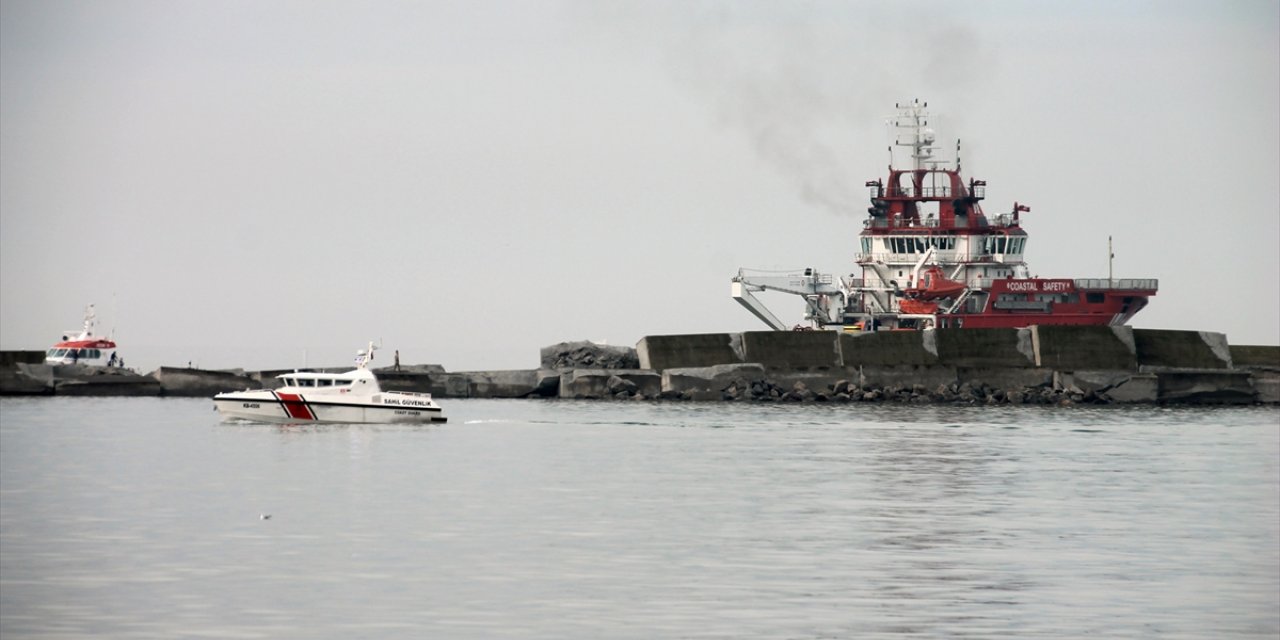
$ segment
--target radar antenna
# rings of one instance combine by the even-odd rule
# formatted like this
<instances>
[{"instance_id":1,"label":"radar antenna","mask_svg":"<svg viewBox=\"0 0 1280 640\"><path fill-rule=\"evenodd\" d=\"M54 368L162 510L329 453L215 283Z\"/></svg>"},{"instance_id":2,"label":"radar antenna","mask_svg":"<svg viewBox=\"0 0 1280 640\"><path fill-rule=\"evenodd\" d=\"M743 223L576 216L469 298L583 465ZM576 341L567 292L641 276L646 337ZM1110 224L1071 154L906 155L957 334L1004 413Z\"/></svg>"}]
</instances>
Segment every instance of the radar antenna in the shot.
<instances>
[{"instance_id":1,"label":"radar antenna","mask_svg":"<svg viewBox=\"0 0 1280 640\"><path fill-rule=\"evenodd\" d=\"M929 127L929 119L934 116L927 111L927 102L922 102L917 98L908 104L894 103L899 113L888 118L888 124L895 128L893 146L910 147L912 151L911 155L914 170L927 169L926 165L937 165L943 161L934 159L936 135L933 129Z\"/></svg>"}]
</instances>

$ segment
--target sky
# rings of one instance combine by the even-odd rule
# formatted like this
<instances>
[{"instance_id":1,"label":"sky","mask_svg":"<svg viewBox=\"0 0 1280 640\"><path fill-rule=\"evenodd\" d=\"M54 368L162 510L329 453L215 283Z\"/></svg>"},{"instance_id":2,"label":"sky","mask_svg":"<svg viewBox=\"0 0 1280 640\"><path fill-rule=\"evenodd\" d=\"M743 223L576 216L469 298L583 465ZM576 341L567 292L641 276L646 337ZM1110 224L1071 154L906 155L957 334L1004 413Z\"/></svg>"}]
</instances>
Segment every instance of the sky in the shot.
<instances>
[{"instance_id":1,"label":"sky","mask_svg":"<svg viewBox=\"0 0 1280 640\"><path fill-rule=\"evenodd\" d=\"M44 349L79 322L91 302L130 366L145 372L161 365L253 369L343 365L370 340L382 344L381 363L441 364L451 371L537 368L541 347L581 339L633 347L645 335L763 330L765 326L730 297L730 280L740 267L853 273L869 180L885 176L889 138L884 123L897 101L928 100L940 141L961 140L965 174L987 181L988 216L1026 203L1027 263L1040 277L1107 277L1107 237L1114 240L1116 278L1159 278L1160 292L1133 321L1134 327L1222 332L1232 344L1280 344L1280 2L1269 0L1022 2L740 2L0 0L0 349ZM802 321L800 298L761 297L786 323Z\"/></svg>"}]
</instances>

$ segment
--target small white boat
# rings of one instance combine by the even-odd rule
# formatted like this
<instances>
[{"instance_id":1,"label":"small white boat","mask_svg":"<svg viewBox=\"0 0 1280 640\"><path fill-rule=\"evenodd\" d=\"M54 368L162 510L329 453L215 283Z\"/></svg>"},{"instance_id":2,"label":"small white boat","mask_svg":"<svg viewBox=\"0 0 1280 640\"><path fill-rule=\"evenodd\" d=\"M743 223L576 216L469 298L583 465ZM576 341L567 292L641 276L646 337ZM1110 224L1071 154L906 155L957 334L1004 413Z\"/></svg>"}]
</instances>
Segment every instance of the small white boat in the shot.
<instances>
[{"instance_id":1,"label":"small white boat","mask_svg":"<svg viewBox=\"0 0 1280 640\"><path fill-rule=\"evenodd\" d=\"M371 342L368 350L358 352L355 369L344 373L294 372L276 376L283 384L278 388L219 393L212 398L222 418L275 423L441 423L448 421L430 394L381 390L375 375L366 366L372 358L374 347Z\"/></svg>"}]
</instances>

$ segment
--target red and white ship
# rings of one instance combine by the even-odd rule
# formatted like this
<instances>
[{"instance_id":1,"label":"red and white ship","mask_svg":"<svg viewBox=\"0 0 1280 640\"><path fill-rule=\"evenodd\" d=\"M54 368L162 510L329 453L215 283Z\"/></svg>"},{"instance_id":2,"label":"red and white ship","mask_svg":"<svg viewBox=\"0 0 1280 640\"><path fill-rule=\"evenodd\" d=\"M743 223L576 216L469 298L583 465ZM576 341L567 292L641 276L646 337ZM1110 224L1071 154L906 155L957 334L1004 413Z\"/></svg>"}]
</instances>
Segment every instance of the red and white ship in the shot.
<instances>
[{"instance_id":1,"label":"red and white ship","mask_svg":"<svg viewBox=\"0 0 1280 640\"><path fill-rule=\"evenodd\" d=\"M113 339L95 334L97 322L94 304L90 304L86 308L84 321L82 329L65 331L61 340L46 352L45 364L75 364L93 366L123 367L124 363L117 353L117 346Z\"/></svg>"},{"instance_id":2,"label":"red and white ship","mask_svg":"<svg viewBox=\"0 0 1280 640\"><path fill-rule=\"evenodd\" d=\"M870 181L871 205L860 236L861 250L856 260L862 274L838 278L809 269L795 273L779 274L742 269L732 282L732 295L750 311L777 331L789 329L752 294L761 291L779 291L802 296L806 302L805 318L813 328L860 330L1023 327L1033 325L1125 325L1157 293L1157 279L1077 279L1032 277L1023 257L1028 238L1019 215L1031 209L1015 202L1009 212L989 218L982 211L986 182L961 178L958 141L955 161L935 160L935 134L929 126L927 103L917 101L896 106L900 111L887 122L894 130L894 145L911 150L911 169L894 168L892 150L888 179Z\"/></svg>"}]
</instances>

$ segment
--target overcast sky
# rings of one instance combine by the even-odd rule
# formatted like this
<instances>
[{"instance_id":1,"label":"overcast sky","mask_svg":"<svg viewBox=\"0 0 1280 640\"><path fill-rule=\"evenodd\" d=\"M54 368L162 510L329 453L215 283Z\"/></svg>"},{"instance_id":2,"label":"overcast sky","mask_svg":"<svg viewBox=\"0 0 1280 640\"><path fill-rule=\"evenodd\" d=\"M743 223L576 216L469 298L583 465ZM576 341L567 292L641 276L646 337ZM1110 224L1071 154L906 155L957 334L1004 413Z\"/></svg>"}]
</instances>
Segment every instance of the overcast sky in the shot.
<instances>
[{"instance_id":1,"label":"overcast sky","mask_svg":"<svg viewBox=\"0 0 1280 640\"><path fill-rule=\"evenodd\" d=\"M867 198L864 182L884 175L888 139L883 122L897 100L928 99L942 141L962 140L966 175L987 181L988 216L1024 202L1031 273L1046 277L1107 277L1107 236L1114 236L1116 277L1159 277L1161 291L1133 321L1137 327L1218 331L1235 344L1280 344L1280 5L1273 0L1180 2L615 2L1 1L0 13L0 349L43 349L80 322L84 305L94 302L130 366L148 371L161 364L254 368L341 365L371 338L409 363L440 363L450 370L535 368L540 347L583 338L631 347L644 335L765 329L729 296L729 281L739 267L852 273ZM798 297L763 297L785 322L802 320Z\"/></svg>"}]
</instances>

